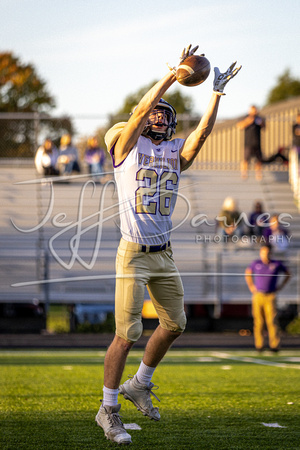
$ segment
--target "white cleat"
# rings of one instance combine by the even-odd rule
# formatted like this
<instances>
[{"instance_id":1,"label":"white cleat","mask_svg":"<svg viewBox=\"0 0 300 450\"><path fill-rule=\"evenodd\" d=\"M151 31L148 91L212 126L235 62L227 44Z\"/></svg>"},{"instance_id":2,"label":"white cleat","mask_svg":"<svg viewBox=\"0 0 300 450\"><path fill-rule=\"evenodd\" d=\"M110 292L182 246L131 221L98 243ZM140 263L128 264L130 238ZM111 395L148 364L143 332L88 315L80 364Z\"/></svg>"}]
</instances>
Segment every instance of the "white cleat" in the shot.
<instances>
[{"instance_id":1,"label":"white cleat","mask_svg":"<svg viewBox=\"0 0 300 450\"><path fill-rule=\"evenodd\" d=\"M132 442L131 437L126 431L123 424L119 412L122 405L119 404L115 406L107 406L101 405L99 410L95 418L96 423L103 428L106 438L110 440L119 444L129 444Z\"/></svg>"},{"instance_id":2,"label":"white cleat","mask_svg":"<svg viewBox=\"0 0 300 450\"><path fill-rule=\"evenodd\" d=\"M124 396L124 398L129 400L146 416L156 421L160 420L159 408L153 406L150 396L151 393L158 401L160 401L157 397L152 391L152 390L155 385L151 383L147 386L140 383L137 379L135 375L119 387L119 393Z\"/></svg>"}]
</instances>

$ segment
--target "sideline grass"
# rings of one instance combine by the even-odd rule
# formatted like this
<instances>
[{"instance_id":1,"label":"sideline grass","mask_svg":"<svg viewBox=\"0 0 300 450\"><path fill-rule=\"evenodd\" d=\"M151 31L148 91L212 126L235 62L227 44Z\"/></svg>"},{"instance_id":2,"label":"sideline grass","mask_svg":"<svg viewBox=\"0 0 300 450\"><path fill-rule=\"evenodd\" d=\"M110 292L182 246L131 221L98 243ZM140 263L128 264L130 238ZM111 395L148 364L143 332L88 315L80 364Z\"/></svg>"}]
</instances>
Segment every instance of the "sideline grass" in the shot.
<instances>
[{"instance_id":1,"label":"sideline grass","mask_svg":"<svg viewBox=\"0 0 300 450\"><path fill-rule=\"evenodd\" d=\"M160 386L158 397L162 400L159 405L162 418L160 422L154 422L142 416L131 403L122 399L122 416L124 423L138 423L142 431L130 431L133 441L131 449L300 449L300 351L282 351L279 355L259 357L253 352L225 352L174 350L169 352L157 371L153 381ZM94 449L115 448L118 446L105 439L101 428L95 426L94 417L98 409L102 389L104 352L90 351L1 351L0 356L1 401L0 406L0 449ZM123 377L136 372L142 353L134 350L130 355ZM264 427L263 423L277 423L285 428Z\"/></svg>"}]
</instances>

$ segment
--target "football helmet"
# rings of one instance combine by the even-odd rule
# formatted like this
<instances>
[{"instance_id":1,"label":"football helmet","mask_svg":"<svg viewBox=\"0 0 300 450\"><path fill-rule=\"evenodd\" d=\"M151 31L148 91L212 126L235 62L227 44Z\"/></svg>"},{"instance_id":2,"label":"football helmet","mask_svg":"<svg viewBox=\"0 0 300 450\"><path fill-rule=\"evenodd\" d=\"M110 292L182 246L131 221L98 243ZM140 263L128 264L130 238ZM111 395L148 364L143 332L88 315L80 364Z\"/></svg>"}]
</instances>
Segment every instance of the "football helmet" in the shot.
<instances>
[{"instance_id":1,"label":"football helmet","mask_svg":"<svg viewBox=\"0 0 300 450\"><path fill-rule=\"evenodd\" d=\"M171 140L173 133L175 135L177 122L176 111L170 103L161 98L151 114L146 124L144 129L142 135L151 137L155 140ZM155 122L154 123L153 118L154 117L150 118L155 113L161 111L165 112L164 118L167 122L167 131L161 132L158 130L153 131L152 126Z\"/></svg>"}]
</instances>

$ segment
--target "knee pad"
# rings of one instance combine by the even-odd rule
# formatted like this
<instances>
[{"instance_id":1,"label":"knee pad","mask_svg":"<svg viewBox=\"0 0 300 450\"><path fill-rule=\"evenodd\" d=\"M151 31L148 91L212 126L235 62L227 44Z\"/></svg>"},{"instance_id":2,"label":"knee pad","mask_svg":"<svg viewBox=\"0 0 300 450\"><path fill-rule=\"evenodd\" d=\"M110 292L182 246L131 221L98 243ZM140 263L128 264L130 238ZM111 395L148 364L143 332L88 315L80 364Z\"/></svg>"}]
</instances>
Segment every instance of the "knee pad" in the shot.
<instances>
[{"instance_id":1,"label":"knee pad","mask_svg":"<svg viewBox=\"0 0 300 450\"><path fill-rule=\"evenodd\" d=\"M143 328L142 322L140 321L135 321L130 324L126 324L122 323L121 325L116 324L116 335L127 341L132 343L138 341L142 334Z\"/></svg>"}]
</instances>

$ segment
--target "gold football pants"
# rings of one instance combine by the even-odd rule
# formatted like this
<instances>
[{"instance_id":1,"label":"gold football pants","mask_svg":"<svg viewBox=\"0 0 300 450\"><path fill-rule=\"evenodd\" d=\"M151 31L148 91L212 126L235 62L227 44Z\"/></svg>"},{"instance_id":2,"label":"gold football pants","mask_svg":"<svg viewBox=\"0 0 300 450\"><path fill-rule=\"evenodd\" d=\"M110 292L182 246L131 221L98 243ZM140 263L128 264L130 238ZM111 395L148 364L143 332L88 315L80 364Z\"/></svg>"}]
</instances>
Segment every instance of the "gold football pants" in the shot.
<instances>
[{"instance_id":1,"label":"gold football pants","mask_svg":"<svg viewBox=\"0 0 300 450\"><path fill-rule=\"evenodd\" d=\"M264 345L264 325L265 323L268 331L269 345L271 349L275 349L279 347L280 341L279 330L277 322L277 318L276 299L275 293L271 293L267 294L260 292L258 292L253 295L252 300L252 312L254 324L254 340L256 349L262 349Z\"/></svg>"},{"instance_id":2,"label":"gold football pants","mask_svg":"<svg viewBox=\"0 0 300 450\"><path fill-rule=\"evenodd\" d=\"M136 342L142 334L142 311L146 286L159 318L159 322L161 327L170 331L184 331L186 323L186 318L184 310L183 291L183 286L180 276L173 259L171 246L163 251L149 253L141 251L141 245L121 239L118 249L116 261L115 317L116 323L116 334L127 341L132 342Z\"/></svg>"}]
</instances>

